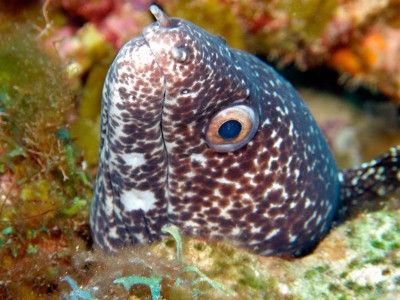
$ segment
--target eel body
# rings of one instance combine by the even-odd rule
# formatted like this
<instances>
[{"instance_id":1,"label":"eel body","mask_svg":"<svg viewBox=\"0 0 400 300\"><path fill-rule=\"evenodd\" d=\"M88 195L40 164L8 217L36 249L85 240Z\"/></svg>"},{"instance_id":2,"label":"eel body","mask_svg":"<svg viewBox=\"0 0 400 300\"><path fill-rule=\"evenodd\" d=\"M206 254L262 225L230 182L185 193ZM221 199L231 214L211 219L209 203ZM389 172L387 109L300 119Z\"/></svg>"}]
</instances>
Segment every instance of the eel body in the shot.
<instances>
[{"instance_id":1,"label":"eel body","mask_svg":"<svg viewBox=\"0 0 400 300\"><path fill-rule=\"evenodd\" d=\"M227 239L263 255L294 255L304 253L325 236L343 202L369 191L383 193L399 185L400 149L396 147L380 158L355 169L342 172L338 171L330 149L309 110L291 85L269 66L252 55L229 47L223 39L213 35L187 21L166 16L157 6L150 8L157 21L145 28L142 35L130 41L121 49L110 68L103 88L100 159L91 212L91 226L95 244L102 249L112 251L131 245L150 242L160 239L162 226L169 223L177 225L185 234L213 239Z\"/></svg>"}]
</instances>

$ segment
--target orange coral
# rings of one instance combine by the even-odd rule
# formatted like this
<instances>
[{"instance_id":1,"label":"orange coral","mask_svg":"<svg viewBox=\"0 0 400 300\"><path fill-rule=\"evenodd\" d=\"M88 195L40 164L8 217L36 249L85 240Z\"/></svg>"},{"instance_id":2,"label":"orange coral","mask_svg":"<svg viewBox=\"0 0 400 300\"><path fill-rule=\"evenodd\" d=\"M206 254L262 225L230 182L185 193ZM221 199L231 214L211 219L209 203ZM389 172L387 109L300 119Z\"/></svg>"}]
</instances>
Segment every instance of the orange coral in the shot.
<instances>
[{"instance_id":1,"label":"orange coral","mask_svg":"<svg viewBox=\"0 0 400 300\"><path fill-rule=\"evenodd\" d=\"M362 68L361 69L361 64L359 59L350 49L344 48L339 48L332 56L332 60L331 58L330 64L338 69L351 74L356 75L360 73Z\"/></svg>"},{"instance_id":2,"label":"orange coral","mask_svg":"<svg viewBox=\"0 0 400 300\"><path fill-rule=\"evenodd\" d=\"M361 43L359 52L361 57L365 63L366 67L370 69L373 69L377 67L385 54L386 48L386 43L384 37L378 32L371 32L365 36Z\"/></svg>"}]
</instances>

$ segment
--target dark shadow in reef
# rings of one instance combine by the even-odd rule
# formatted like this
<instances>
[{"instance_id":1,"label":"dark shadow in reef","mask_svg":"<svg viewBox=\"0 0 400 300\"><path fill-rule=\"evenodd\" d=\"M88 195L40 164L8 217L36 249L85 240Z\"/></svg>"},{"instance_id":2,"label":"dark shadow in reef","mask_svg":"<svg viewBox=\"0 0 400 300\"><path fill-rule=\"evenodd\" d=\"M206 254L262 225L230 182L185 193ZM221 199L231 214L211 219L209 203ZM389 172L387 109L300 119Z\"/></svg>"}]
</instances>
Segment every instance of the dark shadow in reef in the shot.
<instances>
[{"instance_id":1,"label":"dark shadow in reef","mask_svg":"<svg viewBox=\"0 0 400 300\"><path fill-rule=\"evenodd\" d=\"M20 10L31 7L36 6L38 1L34 0L13 0L11 1L7 0L4 0L0 1L0 10L5 11L10 14L18 14L22 11Z\"/></svg>"}]
</instances>

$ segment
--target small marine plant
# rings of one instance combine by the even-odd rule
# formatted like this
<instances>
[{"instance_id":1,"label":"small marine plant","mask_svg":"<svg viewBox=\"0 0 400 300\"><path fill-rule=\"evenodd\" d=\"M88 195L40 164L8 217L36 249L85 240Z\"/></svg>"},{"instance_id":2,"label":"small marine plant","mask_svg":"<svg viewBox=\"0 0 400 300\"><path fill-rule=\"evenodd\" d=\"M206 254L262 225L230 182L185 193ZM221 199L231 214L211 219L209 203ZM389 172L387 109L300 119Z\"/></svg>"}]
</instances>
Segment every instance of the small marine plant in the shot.
<instances>
[{"instance_id":1,"label":"small marine plant","mask_svg":"<svg viewBox=\"0 0 400 300\"><path fill-rule=\"evenodd\" d=\"M72 290L68 295L64 295L65 300L98 300L91 295L92 291L90 289L88 290L81 289L78 285L76 281L69 276L65 276L63 280L64 281L65 281L69 284L72 289Z\"/></svg>"},{"instance_id":2,"label":"small marine plant","mask_svg":"<svg viewBox=\"0 0 400 300\"><path fill-rule=\"evenodd\" d=\"M195 299L196 299L202 294L201 290L197 286L202 283L205 283L214 289L224 294L231 296L236 296L236 292L226 287L222 284L210 278L200 270L197 266L186 264L184 263L183 252L183 245L181 236L178 227L174 225L166 225L161 229L165 233L169 233L173 237L175 241L176 253L176 258L179 263L183 264L183 268L182 275L185 273L191 273L195 274L197 278L193 280L186 280L180 277L176 278L175 285L183 284L185 281L190 285L192 289L192 293Z\"/></svg>"},{"instance_id":3,"label":"small marine plant","mask_svg":"<svg viewBox=\"0 0 400 300\"><path fill-rule=\"evenodd\" d=\"M162 227L162 231L163 233L167 233L171 235L175 241L176 253L176 258L179 263L183 263L183 244L182 240L178 227L174 225L166 225Z\"/></svg>"}]
</instances>

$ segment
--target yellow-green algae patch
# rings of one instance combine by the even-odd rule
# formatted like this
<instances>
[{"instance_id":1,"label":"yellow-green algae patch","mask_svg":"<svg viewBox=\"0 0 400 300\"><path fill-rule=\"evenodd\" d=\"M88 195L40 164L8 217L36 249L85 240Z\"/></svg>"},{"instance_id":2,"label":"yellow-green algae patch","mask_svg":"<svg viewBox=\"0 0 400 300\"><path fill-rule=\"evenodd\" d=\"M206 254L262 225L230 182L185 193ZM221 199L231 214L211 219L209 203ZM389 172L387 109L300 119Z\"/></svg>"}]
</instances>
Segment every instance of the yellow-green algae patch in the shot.
<instances>
[{"instance_id":1,"label":"yellow-green algae patch","mask_svg":"<svg viewBox=\"0 0 400 300\"><path fill-rule=\"evenodd\" d=\"M163 6L170 16L182 18L190 21L202 28L214 34L220 35L222 37L227 40L228 44L232 47L242 49L246 49L246 44L244 36L245 32L241 23L232 12L229 5L221 1L215 0L193 1L175 1L163 1Z\"/></svg>"},{"instance_id":2,"label":"yellow-green algae patch","mask_svg":"<svg viewBox=\"0 0 400 300\"><path fill-rule=\"evenodd\" d=\"M399 259L400 247L399 241L400 235L399 227L400 215L398 209L391 211L379 211L366 213L353 220L347 222L336 229L331 234L321 245L314 254L300 260L298 264L293 264L291 268L295 267L298 278L292 283L287 285L289 291L301 299L317 298L332 299L387 299L400 293L399 281L400 277ZM332 255L336 255L336 259L332 260ZM385 239L390 237L390 241Z\"/></svg>"},{"instance_id":3,"label":"yellow-green algae patch","mask_svg":"<svg viewBox=\"0 0 400 300\"><path fill-rule=\"evenodd\" d=\"M91 290L94 298L108 298L114 296L125 299L131 296L143 299L151 297L149 287L133 286L128 292L112 282L119 278L133 276L161 279L160 291L162 299L383 299L393 299L400 294L400 241L398 198L386 200L394 207L376 211L369 211L353 216L349 220L335 228L330 233L311 254L301 258L260 257L226 242L210 242L194 238L182 237L183 246L182 259L176 259L176 239L168 238L161 242L149 246L135 247L123 250L110 257L98 252L77 254L68 273L83 290ZM187 272L190 268L199 270L220 289L216 289L205 280L199 282L199 273ZM62 284L63 290L69 290L68 285Z\"/></svg>"},{"instance_id":4,"label":"yellow-green algae patch","mask_svg":"<svg viewBox=\"0 0 400 300\"><path fill-rule=\"evenodd\" d=\"M111 46L100 33L93 24L88 23L78 30L75 37L73 38L79 49L71 59L68 69L76 76L82 76L82 72L87 74L79 98L79 112L75 120L71 125L71 134L74 140L74 144L82 151L85 159L89 166L96 166L98 159L99 138L100 126L100 117L101 95L104 80L109 67L114 57L115 53Z\"/></svg>"},{"instance_id":5,"label":"yellow-green algae patch","mask_svg":"<svg viewBox=\"0 0 400 300\"><path fill-rule=\"evenodd\" d=\"M287 12L290 19L289 26L287 29L300 38L300 41L308 45L316 39L320 37L329 21L330 21L339 3L335 0L293 0L278 1L277 7Z\"/></svg>"}]
</instances>

